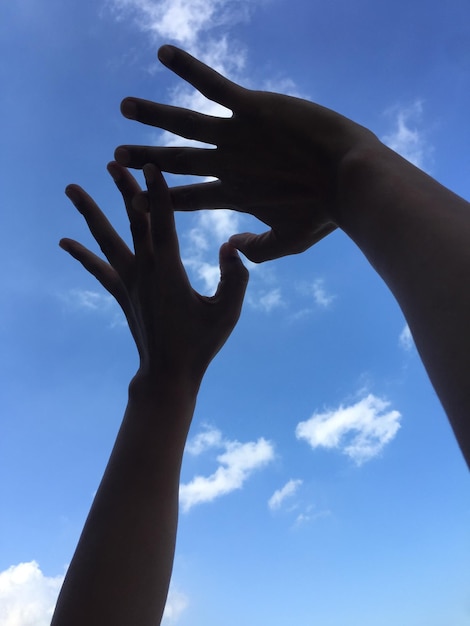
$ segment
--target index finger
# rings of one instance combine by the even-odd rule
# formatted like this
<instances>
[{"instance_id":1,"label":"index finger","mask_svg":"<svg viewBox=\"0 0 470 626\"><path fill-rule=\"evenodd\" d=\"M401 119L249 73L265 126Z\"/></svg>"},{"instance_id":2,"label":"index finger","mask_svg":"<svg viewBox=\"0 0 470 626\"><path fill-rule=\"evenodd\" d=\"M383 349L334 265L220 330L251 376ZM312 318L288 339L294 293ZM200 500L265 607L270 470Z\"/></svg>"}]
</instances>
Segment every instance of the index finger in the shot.
<instances>
[{"instance_id":1,"label":"index finger","mask_svg":"<svg viewBox=\"0 0 470 626\"><path fill-rule=\"evenodd\" d=\"M232 110L238 109L243 101L243 97L247 90L228 79L186 52L174 46L168 45L164 45L159 49L158 54L159 60L168 68L190 84L208 98Z\"/></svg>"}]
</instances>

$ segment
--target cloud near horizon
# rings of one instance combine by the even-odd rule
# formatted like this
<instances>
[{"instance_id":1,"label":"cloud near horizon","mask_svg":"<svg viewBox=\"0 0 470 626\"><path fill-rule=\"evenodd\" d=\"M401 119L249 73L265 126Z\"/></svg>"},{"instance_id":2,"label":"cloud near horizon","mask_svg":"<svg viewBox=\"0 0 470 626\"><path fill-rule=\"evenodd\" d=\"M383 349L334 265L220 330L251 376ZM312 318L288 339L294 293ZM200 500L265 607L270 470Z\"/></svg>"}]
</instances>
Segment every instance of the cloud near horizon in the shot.
<instances>
[{"instance_id":1,"label":"cloud near horizon","mask_svg":"<svg viewBox=\"0 0 470 626\"><path fill-rule=\"evenodd\" d=\"M296 438L304 440L314 449L321 447L328 449L336 449L353 460L359 466L380 454L383 449L396 435L400 427L401 414L395 410L389 410L390 402L370 394L349 407L341 405L336 409L320 413L314 413L310 419L298 423L296 430Z\"/></svg>"},{"instance_id":2,"label":"cloud near horizon","mask_svg":"<svg viewBox=\"0 0 470 626\"><path fill-rule=\"evenodd\" d=\"M0 573L0 625L5 626L49 626L64 576L51 577L45 576L35 561L14 565Z\"/></svg>"},{"instance_id":3,"label":"cloud near horizon","mask_svg":"<svg viewBox=\"0 0 470 626\"><path fill-rule=\"evenodd\" d=\"M65 575L60 575L53 577L46 576L41 570L38 563L34 560L13 565L0 573L0 626L49 626L51 621L57 600ZM162 626L175 624L188 605L188 599L184 594L170 587L162 621Z\"/></svg>"}]
</instances>

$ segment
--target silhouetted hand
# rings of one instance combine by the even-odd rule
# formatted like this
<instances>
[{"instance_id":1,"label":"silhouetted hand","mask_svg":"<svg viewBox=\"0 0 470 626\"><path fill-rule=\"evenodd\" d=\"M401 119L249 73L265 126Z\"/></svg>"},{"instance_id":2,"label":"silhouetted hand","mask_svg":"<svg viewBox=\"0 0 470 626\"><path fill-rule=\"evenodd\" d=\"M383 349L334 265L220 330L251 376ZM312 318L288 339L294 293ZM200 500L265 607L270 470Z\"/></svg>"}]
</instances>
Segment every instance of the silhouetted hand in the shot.
<instances>
[{"instance_id":1,"label":"silhouetted hand","mask_svg":"<svg viewBox=\"0 0 470 626\"><path fill-rule=\"evenodd\" d=\"M378 141L371 132L338 114L308 101L274 93L247 90L235 84L183 51L171 46L163 46L159 52L159 58L166 66L198 89L203 94L233 111L231 118L219 118L176 107L134 98L125 98L121 108L126 117L173 132L184 137L215 145L214 148L120 146L114 155L121 164L139 169L149 162L153 162L165 172L217 177L217 181L171 188L171 195L176 210L231 208L254 215L272 229L261 235L245 233L234 236L230 241L253 261L257 262L303 251L336 228L335 215L341 199L341 177L343 163L360 144Z\"/></svg>"},{"instance_id":2,"label":"silhouetted hand","mask_svg":"<svg viewBox=\"0 0 470 626\"><path fill-rule=\"evenodd\" d=\"M203 296L192 289L180 258L171 199L165 181L156 167L148 164L144 169L147 186L148 212L136 209L132 201L142 190L127 170L116 163L110 163L108 168L122 194L129 218L135 252L132 253L91 197L77 185L68 185L66 193L86 221L109 264L77 242L69 239L62 239L60 245L83 265L119 303L125 314L140 355L140 375L191 381L198 386L209 363L227 339L238 319L249 275L232 244L224 244L220 251L221 280L214 297Z\"/></svg>"}]
</instances>

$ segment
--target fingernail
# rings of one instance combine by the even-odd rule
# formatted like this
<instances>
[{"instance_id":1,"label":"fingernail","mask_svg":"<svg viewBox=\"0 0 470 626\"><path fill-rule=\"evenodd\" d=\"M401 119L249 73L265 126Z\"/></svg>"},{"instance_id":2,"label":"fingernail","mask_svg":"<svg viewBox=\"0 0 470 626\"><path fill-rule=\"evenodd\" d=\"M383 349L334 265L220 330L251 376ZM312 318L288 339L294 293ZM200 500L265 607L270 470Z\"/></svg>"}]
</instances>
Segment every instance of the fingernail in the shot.
<instances>
[{"instance_id":1,"label":"fingernail","mask_svg":"<svg viewBox=\"0 0 470 626\"><path fill-rule=\"evenodd\" d=\"M129 164L130 160L130 156L128 150L122 147L118 147L115 151L114 155L117 162L121 165L126 166Z\"/></svg>"},{"instance_id":2,"label":"fingernail","mask_svg":"<svg viewBox=\"0 0 470 626\"><path fill-rule=\"evenodd\" d=\"M126 99L122 101L121 106L121 113L127 118L131 119L135 119L135 118L137 114L137 106L135 101L128 99Z\"/></svg>"}]
</instances>

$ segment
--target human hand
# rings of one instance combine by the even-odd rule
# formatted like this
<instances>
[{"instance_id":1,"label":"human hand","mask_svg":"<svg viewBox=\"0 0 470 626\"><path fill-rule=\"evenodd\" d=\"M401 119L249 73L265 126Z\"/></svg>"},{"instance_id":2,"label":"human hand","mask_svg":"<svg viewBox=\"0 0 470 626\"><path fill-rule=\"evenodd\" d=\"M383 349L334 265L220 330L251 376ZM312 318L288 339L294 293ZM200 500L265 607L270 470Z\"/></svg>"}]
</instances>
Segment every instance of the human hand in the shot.
<instances>
[{"instance_id":1,"label":"human hand","mask_svg":"<svg viewBox=\"0 0 470 626\"><path fill-rule=\"evenodd\" d=\"M165 181L156 166L146 165L144 171L147 187L148 212L135 207L133 200L142 191L136 181L126 169L112 161L108 169L123 197L129 219L134 247L134 255L117 233L91 197L77 185L69 185L66 190L67 195L85 219L91 232L109 263L105 261L74 240L62 239L59 245L81 263L119 303L126 317L140 356L139 374L147 379L194 384L196 392L208 364L225 342L238 320L248 279L248 273L233 246L227 243L222 246L219 254L221 277L216 293L211 297L202 296L191 287L180 258L171 199Z\"/></svg>"},{"instance_id":2,"label":"human hand","mask_svg":"<svg viewBox=\"0 0 470 626\"><path fill-rule=\"evenodd\" d=\"M125 98L121 108L126 117L193 139L216 145L216 149L130 146L119 146L114 156L123 165L139 168L152 161L161 169L172 173L216 176L216 181L171 188L172 201L176 210L230 208L252 214L269 226L270 230L260 235L247 233L235 235L229 241L253 261L258 262L304 251L336 228L335 217L341 198L341 182L342 166L348 156L359 144L376 140L372 133L337 113L307 101L279 94L248 90L233 83L182 50L171 46L163 46L158 53L161 62L209 98L232 110L232 118L218 118L179 108L134 98Z\"/></svg>"}]
</instances>

